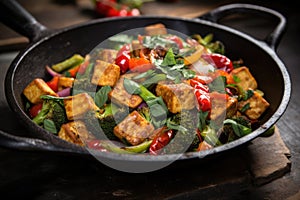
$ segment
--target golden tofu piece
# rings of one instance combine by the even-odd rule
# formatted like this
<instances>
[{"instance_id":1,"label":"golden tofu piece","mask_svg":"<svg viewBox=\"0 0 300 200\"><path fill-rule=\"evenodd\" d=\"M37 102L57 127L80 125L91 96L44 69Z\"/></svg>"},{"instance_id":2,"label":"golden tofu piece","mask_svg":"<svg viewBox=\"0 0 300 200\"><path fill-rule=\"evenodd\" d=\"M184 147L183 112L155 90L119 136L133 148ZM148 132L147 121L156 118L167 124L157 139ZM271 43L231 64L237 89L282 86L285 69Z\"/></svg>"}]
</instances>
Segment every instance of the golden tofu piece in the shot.
<instances>
[{"instance_id":1,"label":"golden tofu piece","mask_svg":"<svg viewBox=\"0 0 300 200\"><path fill-rule=\"evenodd\" d=\"M156 24L150 25L145 27L145 35L153 36L156 35L162 35L167 34L167 30L164 24L160 23L158 23Z\"/></svg>"},{"instance_id":2,"label":"golden tofu piece","mask_svg":"<svg viewBox=\"0 0 300 200\"><path fill-rule=\"evenodd\" d=\"M124 87L123 81L124 83L124 78L129 78L133 75L131 74L123 74L113 89L109 94L110 99L115 103L120 104L118 105L123 105L127 106L131 108L136 108L141 102L142 104L143 99L138 95L133 94L129 94Z\"/></svg>"},{"instance_id":3,"label":"golden tofu piece","mask_svg":"<svg viewBox=\"0 0 300 200\"><path fill-rule=\"evenodd\" d=\"M95 65L93 74L91 82L93 84L101 86L108 86L106 85L113 87L119 79L120 75L120 67L117 65L106 62L105 61L97 60Z\"/></svg>"},{"instance_id":4,"label":"golden tofu piece","mask_svg":"<svg viewBox=\"0 0 300 200\"><path fill-rule=\"evenodd\" d=\"M175 84L170 84L164 82L158 83L156 88L156 92L157 96L161 96L166 104L166 105L168 109L171 113L177 113L182 111L180 110L190 110L194 108L195 106L195 102L194 89L189 85L185 83Z\"/></svg>"},{"instance_id":5,"label":"golden tofu piece","mask_svg":"<svg viewBox=\"0 0 300 200\"><path fill-rule=\"evenodd\" d=\"M74 78L68 77L59 77L58 85L58 89L59 91L66 88L72 87L74 82Z\"/></svg>"},{"instance_id":6,"label":"golden tofu piece","mask_svg":"<svg viewBox=\"0 0 300 200\"><path fill-rule=\"evenodd\" d=\"M47 84L45 81L39 78L35 78L31 83L29 83L23 91L23 93L25 96L31 103L36 104L42 102L42 99L40 99L40 96L45 95L58 96Z\"/></svg>"},{"instance_id":7,"label":"golden tofu piece","mask_svg":"<svg viewBox=\"0 0 300 200\"><path fill-rule=\"evenodd\" d=\"M80 119L86 112L94 110L99 110L99 109L95 103L91 96L90 96L86 93L81 93L74 96L64 99L64 105L66 112L66 113L68 120Z\"/></svg>"},{"instance_id":8,"label":"golden tofu piece","mask_svg":"<svg viewBox=\"0 0 300 200\"><path fill-rule=\"evenodd\" d=\"M90 135L85 125L82 121L76 120L62 125L60 130L58 134L58 137L69 142L74 143L79 145L84 146L84 141L85 141L92 138L92 135Z\"/></svg>"},{"instance_id":9,"label":"golden tofu piece","mask_svg":"<svg viewBox=\"0 0 300 200\"><path fill-rule=\"evenodd\" d=\"M258 92L254 91L253 92L253 96L248 99L245 101L240 101L238 104L238 110L245 114L248 118L253 119L258 119L266 110L270 105Z\"/></svg>"},{"instance_id":10,"label":"golden tofu piece","mask_svg":"<svg viewBox=\"0 0 300 200\"><path fill-rule=\"evenodd\" d=\"M257 83L255 79L252 75L247 67L243 66L244 67L235 68L237 69L232 70L231 75L236 76L239 80L238 84L237 82L236 84L241 87L244 89L242 90L248 90L249 88L254 89L258 88L257 87Z\"/></svg>"},{"instance_id":11,"label":"golden tofu piece","mask_svg":"<svg viewBox=\"0 0 300 200\"><path fill-rule=\"evenodd\" d=\"M212 92L211 94L210 92L211 105L212 107L210 116L211 120L216 121L214 122L219 123L223 122L224 119L232 117L237 113L238 100L236 98L228 96L229 95L219 93L217 92Z\"/></svg>"},{"instance_id":12,"label":"golden tofu piece","mask_svg":"<svg viewBox=\"0 0 300 200\"><path fill-rule=\"evenodd\" d=\"M145 141L151 135L154 130L154 129L153 125L149 122L136 111L134 111L131 113L121 122L114 128L114 133L120 140L124 140L128 141L131 145L137 145Z\"/></svg>"},{"instance_id":13,"label":"golden tofu piece","mask_svg":"<svg viewBox=\"0 0 300 200\"><path fill-rule=\"evenodd\" d=\"M114 63L115 60L117 56L118 51L113 49L104 49L100 51L98 55L98 59L109 63Z\"/></svg>"}]
</instances>

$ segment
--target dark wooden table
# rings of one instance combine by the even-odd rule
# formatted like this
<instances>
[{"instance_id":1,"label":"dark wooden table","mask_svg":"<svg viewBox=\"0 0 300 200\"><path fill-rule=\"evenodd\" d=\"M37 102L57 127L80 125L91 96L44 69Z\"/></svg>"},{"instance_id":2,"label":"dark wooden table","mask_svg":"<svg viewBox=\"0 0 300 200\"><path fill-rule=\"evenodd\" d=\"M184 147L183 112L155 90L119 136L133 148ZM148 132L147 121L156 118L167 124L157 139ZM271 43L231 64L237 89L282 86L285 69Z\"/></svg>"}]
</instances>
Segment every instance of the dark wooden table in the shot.
<instances>
[{"instance_id":1,"label":"dark wooden table","mask_svg":"<svg viewBox=\"0 0 300 200\"><path fill-rule=\"evenodd\" d=\"M191 18L201 15L217 6L232 2L242 2L259 4L277 10L286 16L288 20L288 28L278 48L278 54L290 72L293 90L289 107L277 124L276 134L270 138L256 138L250 146L236 149L225 154L223 158L212 158L204 161L194 160L183 162L177 162L161 170L145 174L131 174L117 171L107 167L91 157L84 157L65 154L56 154L45 152L18 151L14 149L0 148L0 187L1 199L14 199L18 198L27 199L292 199L300 199L300 137L298 133L300 128L299 120L300 106L299 100L300 74L298 67L298 55L299 38L298 40L300 14L293 3L285 3L280 0L270 1L238 1L222 0L202 1L182 0L175 3L169 3L155 2L145 3L141 9L144 15L165 15L187 17ZM93 10L89 0L18 0L28 10L43 24L52 29L57 29L87 21L98 17ZM9 64L19 51L27 45L28 40L1 24L0 25L0 79L2 83L0 91L0 123L1 130L21 134L26 130L17 120L7 105L4 92L3 81ZM267 33L269 26L265 20L256 19L254 26L238 21L231 21L226 24L256 37L260 37ZM268 173L264 174L261 168L268 168ZM289 160L283 155L290 154Z\"/></svg>"}]
</instances>

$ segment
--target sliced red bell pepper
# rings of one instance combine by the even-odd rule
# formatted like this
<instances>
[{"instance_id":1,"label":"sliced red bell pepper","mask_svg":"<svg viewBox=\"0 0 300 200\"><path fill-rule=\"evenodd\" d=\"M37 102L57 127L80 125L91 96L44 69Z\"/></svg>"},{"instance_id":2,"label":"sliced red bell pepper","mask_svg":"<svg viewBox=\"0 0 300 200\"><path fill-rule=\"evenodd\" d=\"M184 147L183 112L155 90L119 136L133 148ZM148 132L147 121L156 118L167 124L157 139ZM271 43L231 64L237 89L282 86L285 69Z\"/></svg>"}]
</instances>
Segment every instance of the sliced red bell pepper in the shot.
<instances>
[{"instance_id":1,"label":"sliced red bell pepper","mask_svg":"<svg viewBox=\"0 0 300 200\"><path fill-rule=\"evenodd\" d=\"M50 81L46 82L49 87L55 92L59 91L58 90L58 88L59 76L54 76Z\"/></svg>"},{"instance_id":2,"label":"sliced red bell pepper","mask_svg":"<svg viewBox=\"0 0 300 200\"><path fill-rule=\"evenodd\" d=\"M182 49L183 48L183 44L182 40L177 36L173 35L167 38L168 39L176 43L179 49Z\"/></svg>"},{"instance_id":3,"label":"sliced red bell pepper","mask_svg":"<svg viewBox=\"0 0 300 200\"><path fill-rule=\"evenodd\" d=\"M122 74L126 73L129 67L130 53L131 49L131 45L130 44L126 44L118 51L117 56L115 60L115 64L119 66Z\"/></svg>"},{"instance_id":4,"label":"sliced red bell pepper","mask_svg":"<svg viewBox=\"0 0 300 200\"><path fill-rule=\"evenodd\" d=\"M80 66L81 65L78 65L70 69L65 73L67 77L71 77L75 78L77 74L78 70L79 72Z\"/></svg>"},{"instance_id":5,"label":"sliced red bell pepper","mask_svg":"<svg viewBox=\"0 0 300 200\"><path fill-rule=\"evenodd\" d=\"M213 53L211 54L202 54L202 56L201 56L203 59L217 68L227 72L229 73L234 69L232 61L230 59L223 55L221 54Z\"/></svg>"},{"instance_id":6,"label":"sliced red bell pepper","mask_svg":"<svg viewBox=\"0 0 300 200\"><path fill-rule=\"evenodd\" d=\"M206 111L210 112L211 108L211 102L209 93L209 89L208 86L204 85L200 82L196 81L195 79L191 79L190 81L190 85L194 88L194 94L198 103L198 110L202 110L203 112L207 112Z\"/></svg>"},{"instance_id":7,"label":"sliced red bell pepper","mask_svg":"<svg viewBox=\"0 0 300 200\"><path fill-rule=\"evenodd\" d=\"M33 118L38 115L38 114L41 110L43 106L43 103L42 102L37 104L32 105L29 109L29 114L31 118Z\"/></svg>"},{"instance_id":8,"label":"sliced red bell pepper","mask_svg":"<svg viewBox=\"0 0 300 200\"><path fill-rule=\"evenodd\" d=\"M138 72L142 73L147 71L153 68L153 66L149 60L145 58L130 58L129 63L129 67L130 71L134 72Z\"/></svg>"}]
</instances>

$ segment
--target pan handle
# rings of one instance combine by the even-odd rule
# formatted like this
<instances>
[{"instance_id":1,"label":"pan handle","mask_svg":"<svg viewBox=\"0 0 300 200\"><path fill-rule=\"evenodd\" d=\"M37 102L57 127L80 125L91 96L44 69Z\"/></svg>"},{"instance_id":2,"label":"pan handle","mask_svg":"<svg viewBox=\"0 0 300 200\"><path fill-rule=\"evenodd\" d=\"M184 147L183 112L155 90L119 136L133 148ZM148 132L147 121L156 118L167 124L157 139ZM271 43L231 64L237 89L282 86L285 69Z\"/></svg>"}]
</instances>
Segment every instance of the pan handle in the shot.
<instances>
[{"instance_id":1,"label":"pan handle","mask_svg":"<svg viewBox=\"0 0 300 200\"><path fill-rule=\"evenodd\" d=\"M0 3L0 20L6 25L22 35L28 38L31 42L36 41L43 35L47 32L48 29L37 21L36 20L33 16L22 7L19 3L14 0L1 0Z\"/></svg>"},{"instance_id":2,"label":"pan handle","mask_svg":"<svg viewBox=\"0 0 300 200\"><path fill-rule=\"evenodd\" d=\"M276 11L268 8L256 5L239 3L235 3L237 4L232 4L221 6L197 18L217 23L222 18L228 15L239 13L244 13L265 14L269 14L267 15L278 17L279 21L277 25L273 31L266 37L264 41L275 51L277 51L276 50L284 32L285 32L286 26L286 19L283 15Z\"/></svg>"},{"instance_id":3,"label":"pan handle","mask_svg":"<svg viewBox=\"0 0 300 200\"><path fill-rule=\"evenodd\" d=\"M68 152L69 150L65 148L58 147L46 141L35 138L31 138L16 136L5 132L1 130L0 131L0 146L14 149L32 151L43 151L62 152Z\"/></svg>"}]
</instances>

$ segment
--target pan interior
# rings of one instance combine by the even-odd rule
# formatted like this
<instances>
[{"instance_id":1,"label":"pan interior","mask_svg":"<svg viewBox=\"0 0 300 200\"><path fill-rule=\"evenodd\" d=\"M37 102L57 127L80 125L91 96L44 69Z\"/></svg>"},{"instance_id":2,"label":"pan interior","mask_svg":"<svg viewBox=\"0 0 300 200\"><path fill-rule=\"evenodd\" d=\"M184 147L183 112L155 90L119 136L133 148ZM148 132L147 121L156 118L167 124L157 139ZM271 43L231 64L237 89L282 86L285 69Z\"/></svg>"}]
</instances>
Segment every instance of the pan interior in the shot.
<instances>
[{"instance_id":1,"label":"pan interior","mask_svg":"<svg viewBox=\"0 0 300 200\"><path fill-rule=\"evenodd\" d=\"M106 20L95 21L65 29L55 33L49 36L28 47L25 51L21 53L13 63L7 75L6 88L6 93L9 103L20 119L34 136L50 141L57 145L73 149L75 151L84 152L76 146L60 140L55 136L38 127L29 119L24 111L25 107L24 99L21 94L26 85L32 80L39 77L49 80L50 78L45 71L45 66L59 62L76 53L84 55L88 53L100 43L111 36L130 29L138 28L157 23L161 23L165 24L167 28L175 30L187 35L198 33L202 35L213 33L215 39L223 42L226 48L226 55L233 60L239 60L241 57L250 69L253 75L257 80L258 86L265 94L266 99L271 105L268 112L262 117L262 124L270 119L279 107L282 101L285 89L285 84L282 70L272 55L266 50L264 45L259 43L255 43L237 32L232 32L219 26L210 23L199 21L174 18L154 17L141 17L139 18L130 18ZM220 150L221 151L233 148L229 146ZM246 143L247 140L241 140L240 144ZM211 151L210 154L216 153L216 151ZM254 139L250 136L248 140ZM195 154L194 158L200 156ZM125 155L124 159L129 159ZM111 158L115 158L113 154Z\"/></svg>"}]
</instances>

